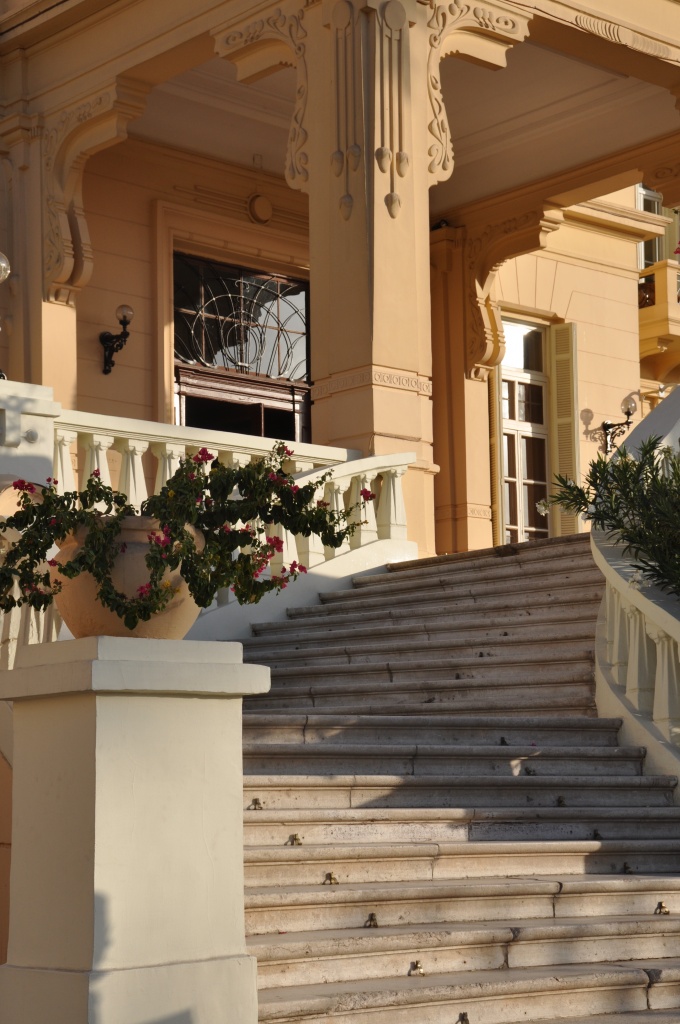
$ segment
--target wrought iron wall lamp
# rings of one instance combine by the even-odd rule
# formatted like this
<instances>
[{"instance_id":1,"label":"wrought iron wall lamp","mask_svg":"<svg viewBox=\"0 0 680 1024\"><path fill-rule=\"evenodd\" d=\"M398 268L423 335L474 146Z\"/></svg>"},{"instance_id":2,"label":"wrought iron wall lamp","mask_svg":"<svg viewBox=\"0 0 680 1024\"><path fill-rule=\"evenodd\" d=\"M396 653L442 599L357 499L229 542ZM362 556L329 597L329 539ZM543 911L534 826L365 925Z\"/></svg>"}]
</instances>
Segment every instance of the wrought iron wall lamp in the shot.
<instances>
[{"instance_id":1,"label":"wrought iron wall lamp","mask_svg":"<svg viewBox=\"0 0 680 1024\"><path fill-rule=\"evenodd\" d=\"M129 336L128 327L134 316L134 311L130 305L122 304L115 310L115 315L122 329L117 335L107 331L100 333L99 339L104 349L104 359L103 374L109 374L115 364L113 356L125 346Z\"/></svg>"},{"instance_id":2,"label":"wrought iron wall lamp","mask_svg":"<svg viewBox=\"0 0 680 1024\"><path fill-rule=\"evenodd\" d=\"M625 415L625 420L618 423L613 423L608 420L603 421L601 429L604 437L605 450L605 454L609 455L614 451L616 439L623 436L630 428L632 417L636 407L634 400L629 397L622 406L622 410Z\"/></svg>"}]
</instances>

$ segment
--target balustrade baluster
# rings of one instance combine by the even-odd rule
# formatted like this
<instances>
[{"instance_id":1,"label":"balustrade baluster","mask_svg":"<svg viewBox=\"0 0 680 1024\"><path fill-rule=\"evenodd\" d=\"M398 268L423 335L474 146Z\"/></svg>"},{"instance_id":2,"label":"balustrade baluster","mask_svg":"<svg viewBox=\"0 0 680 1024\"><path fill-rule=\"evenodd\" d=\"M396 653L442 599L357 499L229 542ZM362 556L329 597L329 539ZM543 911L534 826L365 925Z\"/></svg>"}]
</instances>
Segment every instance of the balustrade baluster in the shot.
<instances>
[{"instance_id":1,"label":"balustrade baluster","mask_svg":"<svg viewBox=\"0 0 680 1024\"><path fill-rule=\"evenodd\" d=\"M79 443L84 451L84 462L81 480L81 485L84 486L88 479L98 470L101 482L106 485L111 486L111 478L107 454L108 450L113 446L115 439L114 435L101 433L79 433Z\"/></svg>"},{"instance_id":2,"label":"balustrade baluster","mask_svg":"<svg viewBox=\"0 0 680 1024\"><path fill-rule=\"evenodd\" d=\"M628 659L626 677L626 695L633 705L641 711L648 714L652 712L654 701L654 684L656 669L656 659L654 647L649 638L645 628L645 617L638 609L631 605L627 609L629 627L628 638Z\"/></svg>"},{"instance_id":3,"label":"balustrade baluster","mask_svg":"<svg viewBox=\"0 0 680 1024\"><path fill-rule=\"evenodd\" d=\"M78 436L76 431L55 427L54 448L53 478L57 480L57 489L60 494L76 490L77 486L73 466L71 451L71 446Z\"/></svg>"},{"instance_id":4,"label":"balustrade baluster","mask_svg":"<svg viewBox=\"0 0 680 1024\"><path fill-rule=\"evenodd\" d=\"M139 512L141 505L148 495L144 473L142 457L147 450L149 445L148 441L139 439L131 439L123 437L117 439L113 446L122 456L122 462L118 489L126 495L130 504Z\"/></svg>"},{"instance_id":5,"label":"balustrade baluster","mask_svg":"<svg viewBox=\"0 0 680 1024\"><path fill-rule=\"evenodd\" d=\"M406 467L400 467L381 471L382 483L378 505L377 518L377 534L379 539L406 540L407 534L406 513L403 496L402 478L406 471Z\"/></svg>"},{"instance_id":6,"label":"balustrade baluster","mask_svg":"<svg viewBox=\"0 0 680 1024\"><path fill-rule=\"evenodd\" d=\"M344 495L345 488L340 484L331 478L325 485L324 494L324 500L329 504L329 511L341 512L345 512ZM342 545L336 548L330 547L325 547L324 552L326 560L333 558L346 553L350 550L350 544L349 540L345 540Z\"/></svg>"},{"instance_id":7,"label":"balustrade baluster","mask_svg":"<svg viewBox=\"0 0 680 1024\"><path fill-rule=\"evenodd\" d=\"M680 746L680 666L678 660L678 649L676 641L663 630L647 620L646 630L656 647L656 666L652 717L654 722L665 737L675 745Z\"/></svg>"},{"instance_id":8,"label":"balustrade baluster","mask_svg":"<svg viewBox=\"0 0 680 1024\"><path fill-rule=\"evenodd\" d=\"M365 472L352 477L350 489L350 506L359 506L352 514L351 521L359 524L350 539L350 548L355 549L370 543L378 539L378 530L375 512L375 505L373 500L364 501L361 496L361 490L371 491L371 485L372 481L370 475Z\"/></svg>"},{"instance_id":9,"label":"balustrade baluster","mask_svg":"<svg viewBox=\"0 0 680 1024\"><path fill-rule=\"evenodd\" d=\"M627 677L628 649L628 627L627 604L623 600L619 592L615 591L613 595L613 639L611 664L613 677L617 683L625 686Z\"/></svg>"},{"instance_id":10,"label":"balustrade baluster","mask_svg":"<svg viewBox=\"0 0 680 1024\"><path fill-rule=\"evenodd\" d=\"M157 461L157 469L154 487L154 493L160 493L161 489L178 468L180 459L186 456L186 445L163 441L151 444L151 450Z\"/></svg>"}]
</instances>

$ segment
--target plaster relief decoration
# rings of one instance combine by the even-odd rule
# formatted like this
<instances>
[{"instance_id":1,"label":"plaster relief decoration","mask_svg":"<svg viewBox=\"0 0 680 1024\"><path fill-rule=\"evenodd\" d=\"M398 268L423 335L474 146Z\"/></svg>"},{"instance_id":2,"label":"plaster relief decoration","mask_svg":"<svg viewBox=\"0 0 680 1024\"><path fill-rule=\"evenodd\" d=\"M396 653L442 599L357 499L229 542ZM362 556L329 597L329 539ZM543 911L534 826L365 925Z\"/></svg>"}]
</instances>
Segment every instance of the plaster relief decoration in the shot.
<instances>
[{"instance_id":1,"label":"plaster relief decoration","mask_svg":"<svg viewBox=\"0 0 680 1024\"><path fill-rule=\"evenodd\" d=\"M675 163L667 162L666 163L645 169L643 179L649 188L661 193L664 198L664 207L674 208L680 205L680 162Z\"/></svg>"},{"instance_id":2,"label":"plaster relief decoration","mask_svg":"<svg viewBox=\"0 0 680 1024\"><path fill-rule=\"evenodd\" d=\"M500 308L494 298L493 291L497 270L505 260L545 247L549 235L563 223L563 211L553 205L537 210L529 210L498 222L485 225L481 230L468 227L463 260L465 280L466 322L466 373L469 378L485 382L491 368L502 361L505 351L505 345Z\"/></svg>"},{"instance_id":3,"label":"plaster relief decoration","mask_svg":"<svg viewBox=\"0 0 680 1024\"><path fill-rule=\"evenodd\" d=\"M445 3L429 0L430 14L428 25L430 31L427 74L430 117L428 128L430 137L428 170L433 184L447 179L453 170L453 154L450 130L442 96L439 66L443 57L453 54L492 68L506 66L508 49L526 38L529 29L530 15L520 14L506 3L488 1L482 4L467 3L461 0Z\"/></svg>"},{"instance_id":4,"label":"plaster relief decoration","mask_svg":"<svg viewBox=\"0 0 680 1024\"><path fill-rule=\"evenodd\" d=\"M575 17L575 24L584 31L601 37L611 42L621 44L658 58L669 59L674 56L672 48L660 41L638 33L623 25L614 23L583 13L577 13Z\"/></svg>"},{"instance_id":5,"label":"plaster relief decoration","mask_svg":"<svg viewBox=\"0 0 680 1024\"><path fill-rule=\"evenodd\" d=\"M228 32L218 32L215 37L215 53L235 63L239 80L245 82L257 75L285 66L294 66L297 71L297 83L295 105L289 132L285 169L285 178L290 187L307 192L309 180L306 117L308 97L308 76L306 54L307 34L304 25L304 10L296 8L291 14L279 6L270 16L253 21L242 27L232 27ZM315 6L311 1L304 8Z\"/></svg>"},{"instance_id":6,"label":"plaster relief decoration","mask_svg":"<svg viewBox=\"0 0 680 1024\"><path fill-rule=\"evenodd\" d=\"M409 23L404 5L398 0L392 0L372 8L356 5L349 0L342 0L333 7L331 18L333 38L333 65L335 89L335 147L331 157L331 167L337 177L342 178L344 191L339 200L340 213L348 220L353 210L353 176L360 168L364 144L367 151L373 150L376 172L375 182L376 194L384 189L384 202L390 216L395 219L401 210L402 200L398 187L399 180L406 177L410 169L410 159L405 139L406 97L409 93ZM364 118L364 92L374 89L375 117L375 137L362 141L367 125Z\"/></svg>"},{"instance_id":7,"label":"plaster relief decoration","mask_svg":"<svg viewBox=\"0 0 680 1024\"><path fill-rule=\"evenodd\" d=\"M316 383L312 389L312 399L317 400L339 392L361 387L371 384L375 384L418 393L425 396L432 396L432 383L430 379L414 374L407 374L380 367L374 367L370 369L364 369L342 377L332 377Z\"/></svg>"},{"instance_id":8,"label":"plaster relief decoration","mask_svg":"<svg viewBox=\"0 0 680 1024\"><path fill-rule=\"evenodd\" d=\"M125 138L128 121L142 113L148 88L135 83L119 81L110 88L52 117L46 117L43 138L43 258L44 290L47 300L72 305L77 291L88 282L93 268L93 257L82 197L83 170L89 156Z\"/></svg>"}]
</instances>

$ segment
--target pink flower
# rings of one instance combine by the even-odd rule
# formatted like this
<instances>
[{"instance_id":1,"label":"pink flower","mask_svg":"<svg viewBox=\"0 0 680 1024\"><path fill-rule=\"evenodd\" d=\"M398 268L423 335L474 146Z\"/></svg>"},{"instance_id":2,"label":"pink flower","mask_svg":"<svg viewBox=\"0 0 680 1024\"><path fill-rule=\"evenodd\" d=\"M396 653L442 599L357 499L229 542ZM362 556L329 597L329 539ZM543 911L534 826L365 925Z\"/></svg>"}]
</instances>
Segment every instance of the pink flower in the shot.
<instances>
[{"instance_id":1,"label":"pink flower","mask_svg":"<svg viewBox=\"0 0 680 1024\"><path fill-rule=\"evenodd\" d=\"M291 487L291 491L293 494L297 493L300 489L298 485L294 485L292 486Z\"/></svg>"},{"instance_id":2,"label":"pink flower","mask_svg":"<svg viewBox=\"0 0 680 1024\"><path fill-rule=\"evenodd\" d=\"M55 526L57 522L56 517L51 517L49 521L48 520L48 525L53 526Z\"/></svg>"},{"instance_id":3,"label":"pink flower","mask_svg":"<svg viewBox=\"0 0 680 1024\"><path fill-rule=\"evenodd\" d=\"M306 574L307 570L306 566L300 564L299 566L298 564L298 571L301 573Z\"/></svg>"},{"instance_id":4,"label":"pink flower","mask_svg":"<svg viewBox=\"0 0 680 1024\"><path fill-rule=\"evenodd\" d=\"M225 523L222 527L222 531L226 533L230 533L231 531L231 527L229 523Z\"/></svg>"},{"instance_id":5,"label":"pink flower","mask_svg":"<svg viewBox=\"0 0 680 1024\"><path fill-rule=\"evenodd\" d=\"M195 480L195 478L196 478L194 473L189 473L188 475L188 479L191 481Z\"/></svg>"},{"instance_id":6,"label":"pink flower","mask_svg":"<svg viewBox=\"0 0 680 1024\"><path fill-rule=\"evenodd\" d=\"M48 477L46 480L46 481L49 485L52 481L52 477Z\"/></svg>"},{"instance_id":7,"label":"pink flower","mask_svg":"<svg viewBox=\"0 0 680 1024\"><path fill-rule=\"evenodd\" d=\"M283 540L279 537L275 536L271 537L267 536L266 539L267 544L275 550L276 552L281 553L283 550L284 545Z\"/></svg>"},{"instance_id":8,"label":"pink flower","mask_svg":"<svg viewBox=\"0 0 680 1024\"><path fill-rule=\"evenodd\" d=\"M272 472L268 474L268 479L273 482L277 482L283 479L280 475Z\"/></svg>"},{"instance_id":9,"label":"pink flower","mask_svg":"<svg viewBox=\"0 0 680 1024\"><path fill-rule=\"evenodd\" d=\"M283 450L283 454L290 457L294 454L293 450L284 445Z\"/></svg>"},{"instance_id":10,"label":"pink flower","mask_svg":"<svg viewBox=\"0 0 680 1024\"><path fill-rule=\"evenodd\" d=\"M47 563L49 566L54 567L58 565L57 561L54 559L50 559Z\"/></svg>"},{"instance_id":11,"label":"pink flower","mask_svg":"<svg viewBox=\"0 0 680 1024\"><path fill-rule=\"evenodd\" d=\"M14 481L12 485L14 489L15 489L29 493L35 493L35 487L33 484L26 481L22 479L17 479L19 480Z\"/></svg>"},{"instance_id":12,"label":"pink flower","mask_svg":"<svg viewBox=\"0 0 680 1024\"><path fill-rule=\"evenodd\" d=\"M680 254L680 244L678 244L678 245L674 251L674 254Z\"/></svg>"},{"instance_id":13,"label":"pink flower","mask_svg":"<svg viewBox=\"0 0 680 1024\"><path fill-rule=\"evenodd\" d=\"M326 508L330 507L330 503L323 500L317 500L316 504L318 508Z\"/></svg>"},{"instance_id":14,"label":"pink flower","mask_svg":"<svg viewBox=\"0 0 680 1024\"><path fill-rule=\"evenodd\" d=\"M92 472L91 476L97 478L101 477L101 471L98 469L94 469Z\"/></svg>"},{"instance_id":15,"label":"pink flower","mask_svg":"<svg viewBox=\"0 0 680 1024\"><path fill-rule=\"evenodd\" d=\"M143 598L150 596L151 590L151 583L149 582L138 587L137 592L139 596Z\"/></svg>"},{"instance_id":16,"label":"pink flower","mask_svg":"<svg viewBox=\"0 0 680 1024\"><path fill-rule=\"evenodd\" d=\"M193 462L197 464L211 462L214 460L215 456L211 453L203 446L193 457Z\"/></svg>"},{"instance_id":17,"label":"pink flower","mask_svg":"<svg viewBox=\"0 0 680 1024\"><path fill-rule=\"evenodd\" d=\"M377 496L373 492L366 488L362 488L360 492L361 498L365 501L373 500Z\"/></svg>"}]
</instances>

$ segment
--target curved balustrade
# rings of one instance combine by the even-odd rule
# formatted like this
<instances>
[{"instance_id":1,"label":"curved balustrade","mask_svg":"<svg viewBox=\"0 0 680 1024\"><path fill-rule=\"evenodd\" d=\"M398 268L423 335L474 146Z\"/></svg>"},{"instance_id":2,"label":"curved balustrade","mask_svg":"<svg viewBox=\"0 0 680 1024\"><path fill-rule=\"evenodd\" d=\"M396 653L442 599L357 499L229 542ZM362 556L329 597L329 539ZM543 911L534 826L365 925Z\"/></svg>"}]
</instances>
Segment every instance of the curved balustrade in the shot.
<instances>
[{"instance_id":1,"label":"curved balustrade","mask_svg":"<svg viewBox=\"0 0 680 1024\"><path fill-rule=\"evenodd\" d=\"M594 558L605 577L606 587L599 618L596 651L597 702L600 713L623 717L623 735L626 741L648 746L648 763L660 770L677 772L680 756L680 718L680 600L654 585L641 582L631 559L623 557L622 546L615 544L599 531L592 531L591 544ZM634 452L643 440L658 435L667 444L676 447L680 436L680 389L677 389L643 420L627 439L626 448Z\"/></svg>"}]
</instances>

